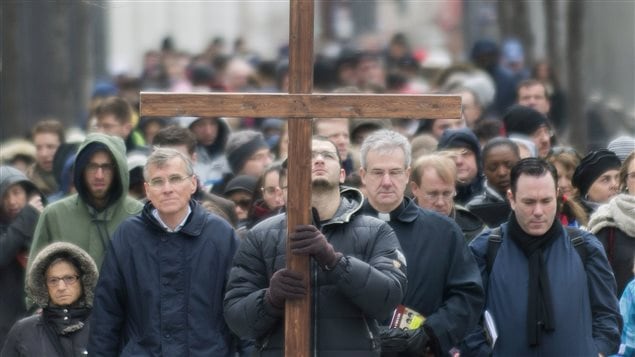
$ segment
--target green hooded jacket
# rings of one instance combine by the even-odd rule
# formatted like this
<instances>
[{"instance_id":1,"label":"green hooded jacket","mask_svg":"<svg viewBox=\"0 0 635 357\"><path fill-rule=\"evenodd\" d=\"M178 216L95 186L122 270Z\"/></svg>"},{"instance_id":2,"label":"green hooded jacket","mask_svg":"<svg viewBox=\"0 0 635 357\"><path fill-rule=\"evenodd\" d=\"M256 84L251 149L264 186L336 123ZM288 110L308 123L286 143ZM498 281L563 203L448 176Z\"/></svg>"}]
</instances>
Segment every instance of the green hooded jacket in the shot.
<instances>
[{"instance_id":1,"label":"green hooded jacket","mask_svg":"<svg viewBox=\"0 0 635 357\"><path fill-rule=\"evenodd\" d=\"M122 221L129 217L140 213L143 207L142 203L128 196L129 175L126 158L126 151L124 143L120 138L98 133L90 133L79 148L77 156L75 160L74 181L77 193L56 202L45 208L38 221L35 231L28 261L28 270L35 256L48 244L59 241L70 242L85 250L94 260L98 268L101 266L106 251L110 243L111 235ZM87 203L88 195L83 177L87 164L94 151L106 149L112 154L116 167L112 183L109 189L111 196L106 207L99 211L94 208Z\"/></svg>"}]
</instances>

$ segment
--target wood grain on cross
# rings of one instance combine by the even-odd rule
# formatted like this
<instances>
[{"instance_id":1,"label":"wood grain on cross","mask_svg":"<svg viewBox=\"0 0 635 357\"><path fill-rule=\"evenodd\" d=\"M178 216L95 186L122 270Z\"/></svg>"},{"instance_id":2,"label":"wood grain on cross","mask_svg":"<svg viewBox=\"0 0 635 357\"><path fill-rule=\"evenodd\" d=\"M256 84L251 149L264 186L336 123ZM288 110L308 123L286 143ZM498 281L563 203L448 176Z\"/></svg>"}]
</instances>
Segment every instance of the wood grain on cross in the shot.
<instances>
[{"instance_id":1,"label":"wood grain on cross","mask_svg":"<svg viewBox=\"0 0 635 357\"><path fill-rule=\"evenodd\" d=\"M289 93L266 94L250 93L156 93L141 92L141 116L276 117L289 118L289 129L287 227L289 232L298 224L310 224L311 178L311 118L404 118L419 119L460 118L460 96L400 95L350 94L312 94L313 80L313 41L314 5L313 0L290 0L289 69ZM311 344L311 292L304 299L287 302L285 306L285 357L309 357ZM306 256L294 256L287 249L287 267L303 274L306 281L310 281L310 259Z\"/></svg>"}]
</instances>

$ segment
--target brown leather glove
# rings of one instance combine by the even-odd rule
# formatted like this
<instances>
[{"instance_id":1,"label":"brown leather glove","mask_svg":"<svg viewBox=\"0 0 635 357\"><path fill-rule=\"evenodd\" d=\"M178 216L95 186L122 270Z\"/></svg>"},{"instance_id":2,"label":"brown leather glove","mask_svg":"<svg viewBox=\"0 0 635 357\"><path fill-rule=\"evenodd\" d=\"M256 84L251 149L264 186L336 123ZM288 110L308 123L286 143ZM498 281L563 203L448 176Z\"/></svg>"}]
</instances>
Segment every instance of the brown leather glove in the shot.
<instances>
[{"instance_id":1,"label":"brown leather glove","mask_svg":"<svg viewBox=\"0 0 635 357\"><path fill-rule=\"evenodd\" d=\"M297 225L295 231L289 235L290 239L290 246L292 254L302 254L314 256L314 258L321 267L328 269L332 269L337 263L342 256L342 254L336 252L332 246L327 240L325 236L313 225Z\"/></svg>"},{"instance_id":2,"label":"brown leather glove","mask_svg":"<svg viewBox=\"0 0 635 357\"><path fill-rule=\"evenodd\" d=\"M272 276L270 281L270 285L265 294L265 299L273 306L279 309L283 309L286 299L299 299L306 295L306 285L302 278L302 274L298 272L284 268L275 272Z\"/></svg>"}]
</instances>

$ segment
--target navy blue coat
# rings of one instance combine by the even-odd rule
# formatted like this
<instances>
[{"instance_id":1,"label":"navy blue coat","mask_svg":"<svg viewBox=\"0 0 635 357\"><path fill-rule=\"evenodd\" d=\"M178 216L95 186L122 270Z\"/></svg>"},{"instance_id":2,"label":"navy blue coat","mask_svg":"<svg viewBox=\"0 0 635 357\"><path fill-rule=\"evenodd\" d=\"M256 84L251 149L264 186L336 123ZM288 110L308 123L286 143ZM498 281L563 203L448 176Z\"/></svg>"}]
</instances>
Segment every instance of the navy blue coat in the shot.
<instances>
[{"instance_id":1,"label":"navy blue coat","mask_svg":"<svg viewBox=\"0 0 635 357\"><path fill-rule=\"evenodd\" d=\"M502 241L488 277L486 259L489 231L469 243L486 283L486 308L493 316L499 336L493 352L493 356L597 356L599 352L607 356L616 351L620 340L619 324L620 318L617 299L615 294L616 283L602 246L598 239L588 232L583 235L584 243L587 254L585 266L564 229L562 237L551 244L543 254L549 278L554 315L555 329L552 333L542 333L539 346L529 348L527 337L528 265L526 256L516 244L507 237L507 222L501 226Z\"/></svg>"},{"instance_id":2,"label":"navy blue coat","mask_svg":"<svg viewBox=\"0 0 635 357\"><path fill-rule=\"evenodd\" d=\"M449 218L428 210L422 209L410 198L404 198L402 204L390 213L390 225L394 230L408 262L407 269L408 289L401 303L414 309L426 317L425 325L433 331L439 342L444 356L453 346L458 346L465 334L477 324L484 301L484 294L478 269L465 241L464 236L457 224ZM374 216L378 215L376 210L366 201L363 207L363 213Z\"/></svg>"},{"instance_id":3,"label":"navy blue coat","mask_svg":"<svg viewBox=\"0 0 635 357\"><path fill-rule=\"evenodd\" d=\"M192 199L190 205L192 212L182 229L178 232L168 233L152 215L153 204L147 202L142 213L123 222L115 232L103 264L95 295L88 352L94 356L140 355L149 356L229 356L231 347L230 332L224 321L222 304L225 285L233 256L238 246L238 240L233 230L226 221L209 213Z\"/></svg>"}]
</instances>

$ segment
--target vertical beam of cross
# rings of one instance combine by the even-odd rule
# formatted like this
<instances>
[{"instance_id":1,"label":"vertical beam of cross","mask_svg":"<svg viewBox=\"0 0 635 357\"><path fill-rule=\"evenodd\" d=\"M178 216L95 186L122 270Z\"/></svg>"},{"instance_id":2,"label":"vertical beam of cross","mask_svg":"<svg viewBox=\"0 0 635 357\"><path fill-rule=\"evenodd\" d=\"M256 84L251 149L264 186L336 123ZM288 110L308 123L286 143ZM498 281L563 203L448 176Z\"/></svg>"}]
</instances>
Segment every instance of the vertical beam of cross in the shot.
<instances>
[{"instance_id":1,"label":"vertical beam of cross","mask_svg":"<svg viewBox=\"0 0 635 357\"><path fill-rule=\"evenodd\" d=\"M310 158L312 129L311 124L311 118L297 118L288 121L289 133L288 172L287 231L291 232L297 224L311 224L310 206L311 196L311 181L310 176L311 162ZM290 0L289 62L289 94L304 94L311 93L313 84L313 48L314 4L313 0ZM285 304L285 357L310 357L311 310L310 261L308 256L297 256L290 253L287 236L287 268L302 273L309 287L307 295L303 299L290 301Z\"/></svg>"}]
</instances>

